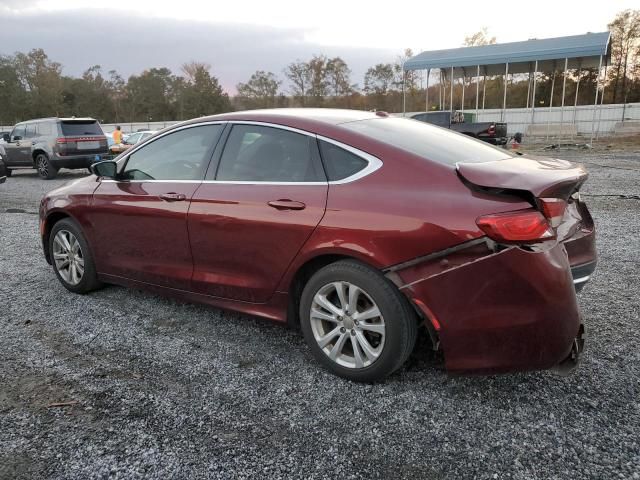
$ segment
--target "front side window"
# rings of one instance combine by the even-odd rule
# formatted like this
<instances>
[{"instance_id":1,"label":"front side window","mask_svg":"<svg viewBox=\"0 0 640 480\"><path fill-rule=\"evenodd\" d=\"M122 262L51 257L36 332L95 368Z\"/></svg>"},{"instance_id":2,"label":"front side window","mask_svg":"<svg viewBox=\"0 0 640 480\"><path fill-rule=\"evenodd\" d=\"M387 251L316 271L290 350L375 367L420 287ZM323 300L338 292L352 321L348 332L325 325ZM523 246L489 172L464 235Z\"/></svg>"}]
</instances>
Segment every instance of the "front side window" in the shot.
<instances>
[{"instance_id":1,"label":"front side window","mask_svg":"<svg viewBox=\"0 0 640 480\"><path fill-rule=\"evenodd\" d=\"M279 128L254 125L234 125L226 142L218 170L216 179L223 181L276 182L309 182L326 181L320 165L313 149L317 149L314 137L297 133Z\"/></svg>"},{"instance_id":2,"label":"front side window","mask_svg":"<svg viewBox=\"0 0 640 480\"><path fill-rule=\"evenodd\" d=\"M26 138L25 137L25 124L21 124L23 125L17 125L13 130L11 134L11 141L15 141Z\"/></svg>"},{"instance_id":3,"label":"front side window","mask_svg":"<svg viewBox=\"0 0 640 480\"><path fill-rule=\"evenodd\" d=\"M223 125L215 124L191 127L176 131L163 136L147 144L130 154L123 171L120 176L124 180L199 180L203 178L204 172L209 161L212 149L219 136Z\"/></svg>"}]
</instances>

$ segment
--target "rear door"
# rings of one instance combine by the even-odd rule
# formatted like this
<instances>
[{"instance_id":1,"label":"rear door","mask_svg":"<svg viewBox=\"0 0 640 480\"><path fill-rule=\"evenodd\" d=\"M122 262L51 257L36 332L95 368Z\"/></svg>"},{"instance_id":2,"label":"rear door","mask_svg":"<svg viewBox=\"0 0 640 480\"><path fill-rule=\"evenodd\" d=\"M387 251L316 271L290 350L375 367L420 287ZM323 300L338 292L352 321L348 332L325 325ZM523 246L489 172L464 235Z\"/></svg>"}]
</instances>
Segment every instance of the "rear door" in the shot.
<instances>
[{"instance_id":1,"label":"rear door","mask_svg":"<svg viewBox=\"0 0 640 480\"><path fill-rule=\"evenodd\" d=\"M194 259L193 288L198 292L213 296L258 303L263 303L270 299L285 271L324 215L328 186L320 160L315 136L283 127L238 123L232 125L220 154L218 169L210 168L206 180L193 196L188 218L189 231Z\"/></svg>"},{"instance_id":2,"label":"rear door","mask_svg":"<svg viewBox=\"0 0 640 480\"><path fill-rule=\"evenodd\" d=\"M179 128L133 150L123 161L118 180L103 180L94 193L92 213L93 241L99 272L157 285L183 290L189 290L193 268L193 262L187 228L187 215L191 198L202 181L214 147L223 128L222 124L205 124Z\"/></svg>"}]
</instances>

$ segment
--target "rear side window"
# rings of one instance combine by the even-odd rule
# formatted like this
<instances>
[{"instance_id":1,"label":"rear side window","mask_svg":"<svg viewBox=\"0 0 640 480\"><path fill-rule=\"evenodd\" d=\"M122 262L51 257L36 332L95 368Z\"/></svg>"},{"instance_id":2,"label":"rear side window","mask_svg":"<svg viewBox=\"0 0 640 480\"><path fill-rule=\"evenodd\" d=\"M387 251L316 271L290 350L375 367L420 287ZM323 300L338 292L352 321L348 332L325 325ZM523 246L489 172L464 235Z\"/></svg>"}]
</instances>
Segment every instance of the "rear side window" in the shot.
<instances>
[{"instance_id":1,"label":"rear side window","mask_svg":"<svg viewBox=\"0 0 640 480\"><path fill-rule=\"evenodd\" d=\"M37 132L38 136L47 136L54 135L54 124L50 122L42 122L37 124Z\"/></svg>"},{"instance_id":2,"label":"rear side window","mask_svg":"<svg viewBox=\"0 0 640 480\"><path fill-rule=\"evenodd\" d=\"M61 124L62 132L64 136L72 136L95 135L104 135L102 130L97 121L62 121Z\"/></svg>"},{"instance_id":3,"label":"rear side window","mask_svg":"<svg viewBox=\"0 0 640 480\"><path fill-rule=\"evenodd\" d=\"M278 128L253 125L234 125L225 145L216 179L223 181L276 182L308 182L325 181L321 166L313 154L312 148L315 147L315 138L301 134Z\"/></svg>"},{"instance_id":4,"label":"rear side window","mask_svg":"<svg viewBox=\"0 0 640 480\"><path fill-rule=\"evenodd\" d=\"M411 119L393 118L380 118L344 123L342 127L365 135L422 157L442 164L454 166L457 162L478 163L506 159L514 156L506 151L467 136Z\"/></svg>"},{"instance_id":5,"label":"rear side window","mask_svg":"<svg viewBox=\"0 0 640 480\"><path fill-rule=\"evenodd\" d=\"M342 180L353 175L367 167L368 162L362 158L344 149L326 141L319 140L321 154L325 167L329 181L333 181Z\"/></svg>"}]
</instances>

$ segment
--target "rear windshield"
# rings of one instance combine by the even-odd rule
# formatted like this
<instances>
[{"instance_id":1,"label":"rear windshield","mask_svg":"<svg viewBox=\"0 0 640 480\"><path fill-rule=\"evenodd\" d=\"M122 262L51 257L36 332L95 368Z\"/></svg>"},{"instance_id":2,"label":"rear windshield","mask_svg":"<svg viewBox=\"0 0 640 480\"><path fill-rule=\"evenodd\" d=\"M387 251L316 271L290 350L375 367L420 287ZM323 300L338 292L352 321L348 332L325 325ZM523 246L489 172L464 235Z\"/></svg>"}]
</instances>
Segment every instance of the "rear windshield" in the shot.
<instances>
[{"instance_id":1,"label":"rear windshield","mask_svg":"<svg viewBox=\"0 0 640 480\"><path fill-rule=\"evenodd\" d=\"M513 157L509 152L460 134L416 120L397 118L377 118L344 123L340 126L389 144L430 160L447 165L454 165L458 162L488 162Z\"/></svg>"},{"instance_id":2,"label":"rear windshield","mask_svg":"<svg viewBox=\"0 0 640 480\"><path fill-rule=\"evenodd\" d=\"M62 121L61 124L62 132L64 136L71 136L94 135L104 135L102 130L97 121L93 120L94 121Z\"/></svg>"}]
</instances>

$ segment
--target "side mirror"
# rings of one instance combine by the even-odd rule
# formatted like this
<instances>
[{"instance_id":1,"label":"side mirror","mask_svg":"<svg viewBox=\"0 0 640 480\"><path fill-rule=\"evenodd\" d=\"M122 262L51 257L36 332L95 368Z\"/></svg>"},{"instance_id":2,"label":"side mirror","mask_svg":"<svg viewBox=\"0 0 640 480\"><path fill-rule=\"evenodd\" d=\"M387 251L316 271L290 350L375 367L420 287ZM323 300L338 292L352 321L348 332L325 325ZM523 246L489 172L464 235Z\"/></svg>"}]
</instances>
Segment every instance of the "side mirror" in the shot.
<instances>
[{"instance_id":1,"label":"side mirror","mask_svg":"<svg viewBox=\"0 0 640 480\"><path fill-rule=\"evenodd\" d=\"M113 161L103 161L92 164L90 167L92 173L100 177L115 179L117 174L117 163Z\"/></svg>"},{"instance_id":2,"label":"side mirror","mask_svg":"<svg viewBox=\"0 0 640 480\"><path fill-rule=\"evenodd\" d=\"M9 143L11 139L10 138L10 134L6 133L2 135L4 136L2 137L5 142Z\"/></svg>"}]
</instances>

